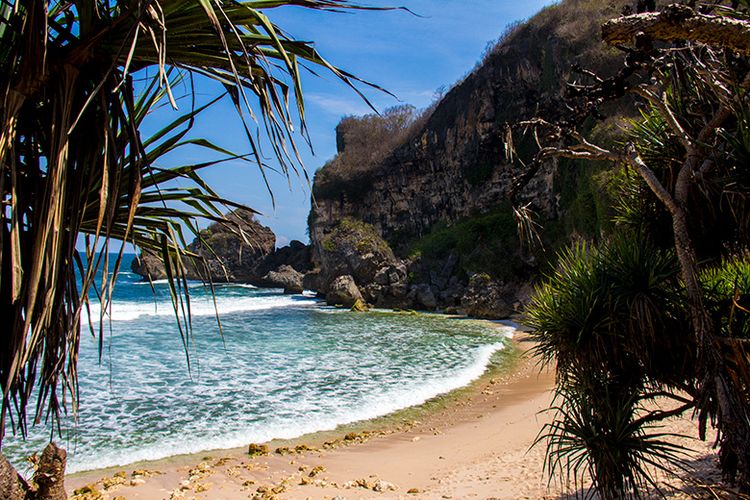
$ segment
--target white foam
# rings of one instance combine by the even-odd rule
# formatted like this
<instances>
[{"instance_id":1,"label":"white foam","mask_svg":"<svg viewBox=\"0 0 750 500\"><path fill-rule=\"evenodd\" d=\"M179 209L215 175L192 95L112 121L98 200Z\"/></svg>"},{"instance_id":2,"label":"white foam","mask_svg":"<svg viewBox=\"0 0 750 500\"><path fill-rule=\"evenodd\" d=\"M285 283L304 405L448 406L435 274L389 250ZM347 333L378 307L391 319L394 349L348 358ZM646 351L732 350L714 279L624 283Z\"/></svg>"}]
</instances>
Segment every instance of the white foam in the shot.
<instances>
[{"instance_id":1,"label":"white foam","mask_svg":"<svg viewBox=\"0 0 750 500\"><path fill-rule=\"evenodd\" d=\"M292 439L309 433L332 430L341 425L376 418L409 407L419 405L435 397L467 385L478 378L485 372L493 354L506 346L503 342L478 347L476 356L471 364L447 376L427 380L417 386L413 384L403 384L397 389L370 396L359 408L349 408L342 402L337 411L322 417L311 416L308 412L299 414L293 420L285 419L253 425L245 429L216 433L207 428L206 437L202 438L194 434L189 441L176 436L160 441L158 445L125 450L112 449L98 450L95 461L77 462L74 455L69 467L70 473L93 469L120 466L142 461L163 459L171 456L196 453L212 450L242 447L251 442L265 442L275 439Z\"/></svg>"},{"instance_id":2,"label":"white foam","mask_svg":"<svg viewBox=\"0 0 750 500\"><path fill-rule=\"evenodd\" d=\"M169 283L168 279L151 280L150 282L145 280L136 281L128 284L128 285L147 286L151 286L158 287L161 285L165 285ZM191 280L187 282L189 288L210 288L210 284L206 282ZM245 284L231 284L234 286L238 286L245 287ZM246 287L255 288L251 285L247 285ZM215 287L219 285L214 284Z\"/></svg>"},{"instance_id":3,"label":"white foam","mask_svg":"<svg viewBox=\"0 0 750 500\"><path fill-rule=\"evenodd\" d=\"M271 296L225 297L217 296L215 306L212 299L208 297L192 297L190 301L190 308L192 317L207 316L214 316L217 312L221 315L233 313L259 311L278 308L311 306L316 303L311 300L302 300L298 297L273 295ZM174 309L170 300L160 300L156 302L137 302L121 300L114 300L104 316L106 321L131 321L145 317L165 317L174 315ZM91 321L95 323L99 322L101 307L99 303L91 302ZM88 318L84 311L81 320L82 324L88 324Z\"/></svg>"}]
</instances>

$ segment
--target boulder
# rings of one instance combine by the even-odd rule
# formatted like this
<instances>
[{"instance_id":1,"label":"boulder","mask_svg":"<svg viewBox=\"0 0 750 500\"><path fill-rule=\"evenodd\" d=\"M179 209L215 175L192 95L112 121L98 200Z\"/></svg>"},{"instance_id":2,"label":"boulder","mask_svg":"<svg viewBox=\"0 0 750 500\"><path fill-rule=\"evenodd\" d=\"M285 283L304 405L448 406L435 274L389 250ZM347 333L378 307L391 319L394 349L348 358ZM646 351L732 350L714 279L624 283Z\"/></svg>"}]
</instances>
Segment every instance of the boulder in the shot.
<instances>
[{"instance_id":1,"label":"boulder","mask_svg":"<svg viewBox=\"0 0 750 500\"><path fill-rule=\"evenodd\" d=\"M429 310L434 310L437 306L437 300L430 286L426 284L420 284L413 287L414 293L414 298L417 304L423 308Z\"/></svg>"},{"instance_id":2,"label":"boulder","mask_svg":"<svg viewBox=\"0 0 750 500\"><path fill-rule=\"evenodd\" d=\"M352 305L351 310L353 312L365 312L369 311L369 307L364 301L358 300Z\"/></svg>"},{"instance_id":3,"label":"boulder","mask_svg":"<svg viewBox=\"0 0 750 500\"><path fill-rule=\"evenodd\" d=\"M352 276L348 275L337 277L331 284L326 294L326 300L329 305L339 305L350 308L358 301L364 301L363 297Z\"/></svg>"},{"instance_id":4,"label":"boulder","mask_svg":"<svg viewBox=\"0 0 750 500\"><path fill-rule=\"evenodd\" d=\"M297 271L292 267L288 265L282 265L275 271L270 271L262 278L262 282L267 286L275 288L283 288L285 294L298 294L303 292L303 274Z\"/></svg>"}]
</instances>

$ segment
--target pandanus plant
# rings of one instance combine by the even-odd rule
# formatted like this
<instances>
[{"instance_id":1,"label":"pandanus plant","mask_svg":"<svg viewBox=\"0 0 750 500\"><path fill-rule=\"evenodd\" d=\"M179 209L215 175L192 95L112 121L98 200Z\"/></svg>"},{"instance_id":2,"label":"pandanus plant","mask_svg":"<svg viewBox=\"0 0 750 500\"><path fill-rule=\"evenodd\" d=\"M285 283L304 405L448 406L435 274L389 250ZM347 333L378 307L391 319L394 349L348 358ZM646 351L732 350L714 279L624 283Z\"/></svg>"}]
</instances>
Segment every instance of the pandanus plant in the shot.
<instances>
[{"instance_id":1,"label":"pandanus plant","mask_svg":"<svg viewBox=\"0 0 750 500\"><path fill-rule=\"evenodd\" d=\"M101 315L107 310L122 257L122 245L113 245L115 262L109 262L111 242L124 240L164 258L174 308L183 341L190 331L189 299L184 281L185 231L197 232L196 217L224 222L222 208L239 206L221 197L201 177L202 168L230 160L256 162L263 172L271 166L286 175L305 175L294 138L306 138L304 102L299 80L302 66L324 68L354 89L359 80L325 61L310 43L291 39L266 14L286 5L319 10L365 9L346 0L0 0L0 204L0 385L2 389L1 444L8 418L12 428L25 434L29 418L58 420L67 407L75 410L78 398L76 365L81 334L81 314L90 314L89 299L97 296L102 302ZM202 111L223 97L232 100L247 134L248 154L236 154L188 133ZM176 107L175 83L182 79L189 111L175 112L175 119L148 138L140 132L147 114L164 103ZM158 160L186 146L212 151L216 160L164 168ZM204 77L222 85L226 93L205 104L196 104L193 82ZM273 151L274 165L264 164L260 141ZM299 121L301 134L295 136L294 123ZM102 331L90 330L102 343Z\"/></svg>"}]
</instances>

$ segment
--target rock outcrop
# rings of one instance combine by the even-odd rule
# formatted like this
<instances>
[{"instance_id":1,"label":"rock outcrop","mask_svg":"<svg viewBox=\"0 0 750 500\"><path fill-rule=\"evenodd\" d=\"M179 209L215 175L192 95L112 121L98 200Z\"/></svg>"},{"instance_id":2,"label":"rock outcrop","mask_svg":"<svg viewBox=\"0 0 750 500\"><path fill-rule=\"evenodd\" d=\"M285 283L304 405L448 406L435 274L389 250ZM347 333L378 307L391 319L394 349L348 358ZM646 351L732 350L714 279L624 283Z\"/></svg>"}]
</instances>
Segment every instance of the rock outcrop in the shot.
<instances>
[{"instance_id":1,"label":"rock outcrop","mask_svg":"<svg viewBox=\"0 0 750 500\"><path fill-rule=\"evenodd\" d=\"M394 307L407 308L412 306L413 298L408 296L409 288L406 263L395 256L388 243L379 236L370 225L346 217L335 226L325 235L319 254L319 268L307 278L316 290L328 296L332 293L337 293L332 290L333 285L342 276L350 277L364 301L379 307Z\"/></svg>"},{"instance_id":2,"label":"rock outcrop","mask_svg":"<svg viewBox=\"0 0 750 500\"><path fill-rule=\"evenodd\" d=\"M255 266L275 250L275 234L267 227L262 225L256 220L253 212L243 209L238 209L226 215L227 223L216 222L200 232L199 236L188 246L188 250L201 258L185 260L187 279L221 282L257 282L263 277L255 271ZM131 268L135 273L153 280L166 278L166 274L160 257L149 253L144 253L132 263Z\"/></svg>"},{"instance_id":3,"label":"rock outcrop","mask_svg":"<svg viewBox=\"0 0 750 500\"><path fill-rule=\"evenodd\" d=\"M295 240L287 246L278 249L274 248L276 239L274 233L256 220L253 213L247 210L239 209L227 215L228 224L214 223L206 229L188 246L188 250L200 256L200 259L186 259L187 278L194 280L210 280L214 282L237 282L250 283L257 286L282 287L292 293L301 293L302 276L311 269L311 247ZM131 263L132 271L146 278L157 280L167 278L165 268L160 256L145 252Z\"/></svg>"},{"instance_id":4,"label":"rock outcrop","mask_svg":"<svg viewBox=\"0 0 750 500\"><path fill-rule=\"evenodd\" d=\"M507 318L515 312L509 298L514 297L518 286L507 286L503 283L485 274L475 274L470 279L465 293L461 298L461 310L471 316L489 319L502 319Z\"/></svg>"},{"instance_id":5,"label":"rock outcrop","mask_svg":"<svg viewBox=\"0 0 750 500\"><path fill-rule=\"evenodd\" d=\"M260 276L264 276L269 272L276 270L282 265L286 265L303 274L311 270L311 247L297 240L293 240L286 246L277 249L264 257L254 266L253 273Z\"/></svg>"},{"instance_id":6,"label":"rock outcrop","mask_svg":"<svg viewBox=\"0 0 750 500\"><path fill-rule=\"evenodd\" d=\"M161 258L150 252L143 252L131 262L131 270L135 273L146 279L157 280L165 279L167 276L164 264Z\"/></svg>"},{"instance_id":7,"label":"rock outcrop","mask_svg":"<svg viewBox=\"0 0 750 500\"><path fill-rule=\"evenodd\" d=\"M239 208L227 215L230 225L215 223L201 232L201 238L197 239L190 245L188 249L202 257L202 261L194 261L194 268L196 272L196 279L202 276L209 277L216 282L251 282L260 278L254 271L255 265L262 259L274 252L276 238L271 229L259 223L255 218L253 212Z\"/></svg>"},{"instance_id":8,"label":"rock outcrop","mask_svg":"<svg viewBox=\"0 0 750 500\"><path fill-rule=\"evenodd\" d=\"M357 286L353 277L349 275L344 275L336 278L329 286L326 295L326 300L329 305L342 306L348 308L352 308L356 303L364 301L362 295Z\"/></svg>"},{"instance_id":9,"label":"rock outcrop","mask_svg":"<svg viewBox=\"0 0 750 500\"><path fill-rule=\"evenodd\" d=\"M303 292L303 274L299 272L289 265L282 265L275 271L268 272L262 279L264 286L275 288L283 288L285 294L298 294Z\"/></svg>"}]
</instances>

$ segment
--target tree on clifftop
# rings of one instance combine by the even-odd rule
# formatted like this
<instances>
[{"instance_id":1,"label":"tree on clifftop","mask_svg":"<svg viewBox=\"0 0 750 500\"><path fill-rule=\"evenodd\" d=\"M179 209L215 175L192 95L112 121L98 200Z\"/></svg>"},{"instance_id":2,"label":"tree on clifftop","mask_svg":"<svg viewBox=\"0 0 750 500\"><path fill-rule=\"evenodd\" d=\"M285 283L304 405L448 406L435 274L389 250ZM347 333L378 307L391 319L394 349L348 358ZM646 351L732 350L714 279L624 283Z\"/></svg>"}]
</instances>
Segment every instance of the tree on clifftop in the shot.
<instances>
[{"instance_id":1,"label":"tree on clifftop","mask_svg":"<svg viewBox=\"0 0 750 500\"><path fill-rule=\"evenodd\" d=\"M710 421L717 428L722 470L746 492L750 490L750 242L750 16L746 10L718 2L693 8L675 3L659 11L625 16L606 23L602 29L603 40L628 54L619 73L606 79L578 67L579 80L568 85L567 119L556 124L537 119L524 123L546 137L536 160L555 157L612 162L622 168L612 179L620 234L590 248L577 247L562 256L559 267L539 289L529 311L529 321L536 329L545 355L557 358L560 401L556 420L548 429L550 466L574 469L576 476L588 469L597 490L606 498L639 495L653 484L647 466L677 460L680 451L647 430L657 421L692 408L698 411L701 437ZM634 96L642 116L628 126L625 137L611 146L594 144L576 130L585 117L603 118L602 105L627 95ZM675 411L648 410L641 402L666 393L678 403Z\"/></svg>"}]
</instances>

